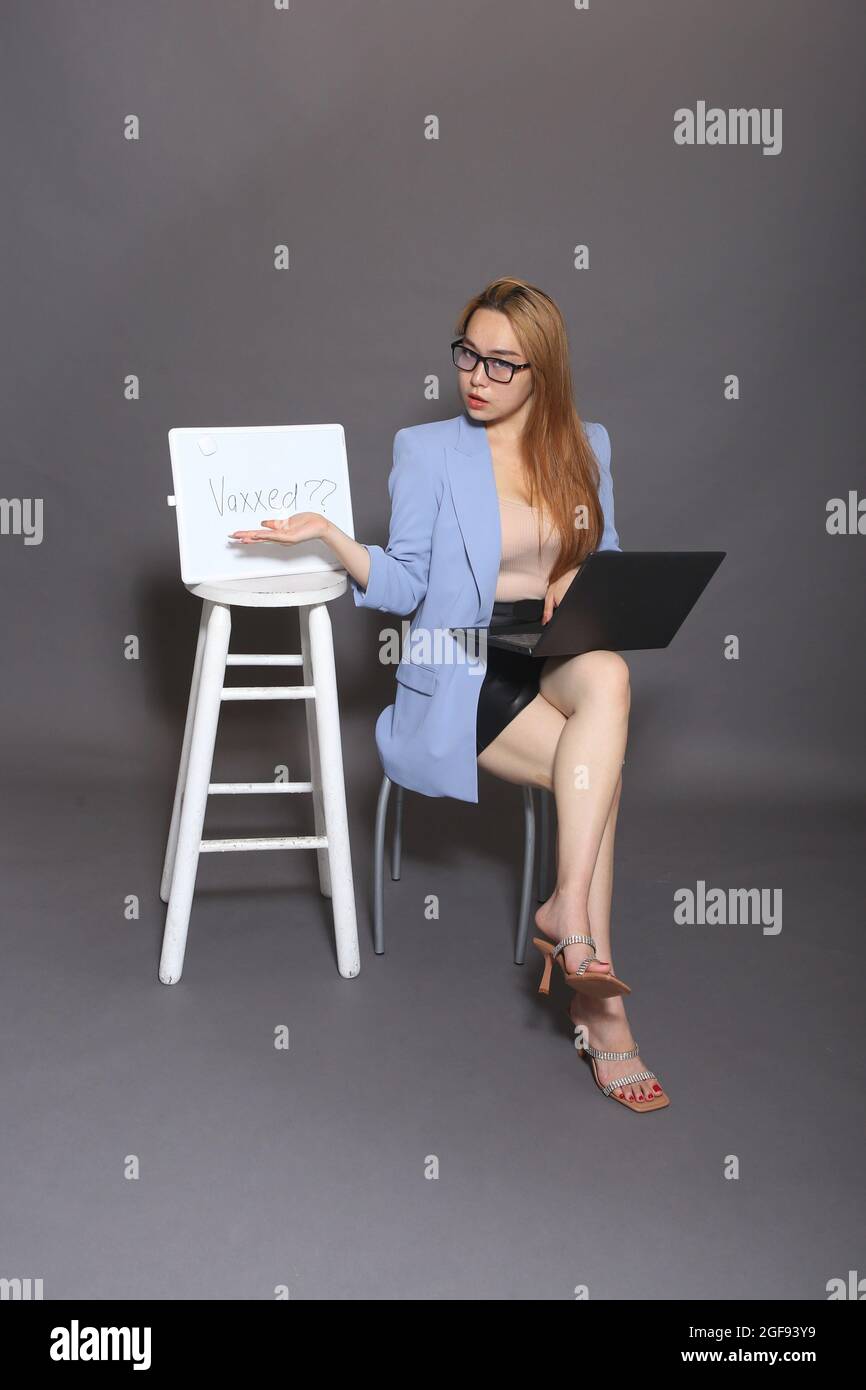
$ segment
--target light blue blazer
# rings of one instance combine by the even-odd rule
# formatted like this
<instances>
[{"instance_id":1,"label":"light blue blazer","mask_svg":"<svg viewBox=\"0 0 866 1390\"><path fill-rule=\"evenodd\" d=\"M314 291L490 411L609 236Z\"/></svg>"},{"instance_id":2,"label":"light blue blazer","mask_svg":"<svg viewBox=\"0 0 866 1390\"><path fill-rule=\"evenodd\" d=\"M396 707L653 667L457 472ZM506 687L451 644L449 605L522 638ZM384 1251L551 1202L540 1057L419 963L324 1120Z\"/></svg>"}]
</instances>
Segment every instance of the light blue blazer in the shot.
<instances>
[{"instance_id":1,"label":"light blue blazer","mask_svg":"<svg viewBox=\"0 0 866 1390\"><path fill-rule=\"evenodd\" d=\"M450 634L450 628L487 628L490 624L500 564L501 538L499 503L486 427L463 413L453 418L399 429L394 439L393 464L388 483L392 509L387 547L369 544L370 572L365 590L349 575L355 604L398 615L413 615L402 660L396 665L396 700L382 711L375 725L375 739L384 771L398 785L428 795L478 802L476 719L479 693L484 672L483 648L468 646ZM606 521L599 549L621 550L614 522L609 436L603 424L589 423L584 426L600 467L599 498Z\"/></svg>"}]
</instances>

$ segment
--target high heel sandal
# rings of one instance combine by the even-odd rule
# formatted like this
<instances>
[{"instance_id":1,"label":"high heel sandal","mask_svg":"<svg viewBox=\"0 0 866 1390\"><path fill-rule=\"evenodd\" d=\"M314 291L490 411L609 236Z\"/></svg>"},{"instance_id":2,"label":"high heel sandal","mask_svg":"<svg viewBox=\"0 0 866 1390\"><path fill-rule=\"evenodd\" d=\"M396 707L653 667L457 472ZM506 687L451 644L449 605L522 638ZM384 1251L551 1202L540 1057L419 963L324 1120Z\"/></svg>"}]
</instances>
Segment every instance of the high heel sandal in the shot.
<instances>
[{"instance_id":1,"label":"high heel sandal","mask_svg":"<svg viewBox=\"0 0 866 1390\"><path fill-rule=\"evenodd\" d=\"M632 993L629 987L611 972L604 974L598 972L588 973L587 969L596 954L596 944L592 936L576 934L568 936L555 945L549 939L533 938L533 942L545 956L544 968L538 992L542 994L549 994L550 978L554 959L561 966L566 983L572 988L583 992L593 997L610 997ZM581 962L576 972L570 974L565 967L563 952L567 946L577 943L588 944L592 949L593 955L587 955Z\"/></svg>"},{"instance_id":2,"label":"high heel sandal","mask_svg":"<svg viewBox=\"0 0 866 1390\"><path fill-rule=\"evenodd\" d=\"M595 1060L624 1061L638 1055L639 1049L636 1042L629 1051L618 1051L600 1050L579 1041L579 1035L583 1025L574 1025L575 1035L574 1045L579 1055L590 1062L595 1082L604 1095L612 1098L632 1110L644 1112L667 1107L671 1102L666 1095L647 1100L630 1099L613 1094L618 1090L624 1090L635 1083L647 1080L659 1080L653 1071L640 1071L617 1079L605 1085L600 1082ZM569 1011L569 1021L573 1022Z\"/></svg>"}]
</instances>

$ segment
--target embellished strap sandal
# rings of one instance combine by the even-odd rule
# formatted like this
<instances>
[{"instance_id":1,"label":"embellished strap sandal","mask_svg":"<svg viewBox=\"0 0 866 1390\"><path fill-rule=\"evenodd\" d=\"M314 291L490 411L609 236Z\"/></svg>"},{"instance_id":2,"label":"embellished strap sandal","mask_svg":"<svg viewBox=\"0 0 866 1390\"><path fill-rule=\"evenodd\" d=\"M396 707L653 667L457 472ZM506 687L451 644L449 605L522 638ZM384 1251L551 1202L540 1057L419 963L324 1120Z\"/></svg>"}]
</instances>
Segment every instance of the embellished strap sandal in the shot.
<instances>
[{"instance_id":1,"label":"embellished strap sandal","mask_svg":"<svg viewBox=\"0 0 866 1390\"><path fill-rule=\"evenodd\" d=\"M605 1096L611 1097L632 1110L643 1112L666 1107L671 1103L666 1094L652 1099L637 1100L618 1096L614 1092L627 1089L632 1084L647 1080L657 1080L656 1074L651 1071L639 1071L617 1079L605 1085L600 1082L596 1065L596 1059L606 1061L624 1061L639 1055L639 1049L636 1043L630 1050L620 1051L600 1050L580 1041L581 1025L575 1025L575 1036L574 1045L580 1057L588 1056L596 1084Z\"/></svg>"},{"instance_id":2,"label":"embellished strap sandal","mask_svg":"<svg viewBox=\"0 0 866 1390\"><path fill-rule=\"evenodd\" d=\"M570 987L595 997L610 997L632 993L629 987L611 972L588 972L588 967L597 953L595 940L589 935L576 934L565 937L557 945L545 938L533 938L533 942L545 956L544 967L538 993L549 994L551 972L554 959L559 964L566 982ZM583 958L576 972L570 974L565 967L563 951L571 944L588 944L594 953Z\"/></svg>"}]
</instances>

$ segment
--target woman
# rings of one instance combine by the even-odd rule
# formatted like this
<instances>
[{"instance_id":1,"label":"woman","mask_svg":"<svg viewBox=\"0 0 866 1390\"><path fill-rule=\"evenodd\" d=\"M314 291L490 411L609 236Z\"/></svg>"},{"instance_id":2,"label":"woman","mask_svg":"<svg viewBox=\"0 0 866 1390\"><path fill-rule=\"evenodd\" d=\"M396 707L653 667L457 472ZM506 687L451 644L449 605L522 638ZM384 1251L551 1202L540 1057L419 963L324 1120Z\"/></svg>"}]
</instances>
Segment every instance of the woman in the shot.
<instances>
[{"instance_id":1,"label":"woman","mask_svg":"<svg viewBox=\"0 0 866 1390\"><path fill-rule=\"evenodd\" d=\"M388 548L358 543L316 512L262 522L267 529L231 533L240 542L325 540L349 574L356 605L414 615L408 646L421 644L422 658L403 656L397 665L397 696L376 721L376 740L385 771L397 784L431 794L477 801L477 766L506 781L553 790L558 821L556 888L534 916L545 965L540 990L546 994L553 962L574 990L569 1011L579 1051L589 1056L597 1086L604 1092L639 1113L670 1104L654 1073L645 1069L627 1022L622 996L630 990L614 974L610 930L613 854L630 704L629 667L618 653L600 650L542 661L483 643L487 663L468 661L463 630L486 632L509 618L516 600L534 600L537 614L546 623L590 551L620 548L614 524L609 439L602 425L583 425L574 404L566 329L559 309L545 293L521 280L506 278L489 283L460 313L452 353L465 415L397 431L389 487L392 509Z\"/></svg>"}]
</instances>

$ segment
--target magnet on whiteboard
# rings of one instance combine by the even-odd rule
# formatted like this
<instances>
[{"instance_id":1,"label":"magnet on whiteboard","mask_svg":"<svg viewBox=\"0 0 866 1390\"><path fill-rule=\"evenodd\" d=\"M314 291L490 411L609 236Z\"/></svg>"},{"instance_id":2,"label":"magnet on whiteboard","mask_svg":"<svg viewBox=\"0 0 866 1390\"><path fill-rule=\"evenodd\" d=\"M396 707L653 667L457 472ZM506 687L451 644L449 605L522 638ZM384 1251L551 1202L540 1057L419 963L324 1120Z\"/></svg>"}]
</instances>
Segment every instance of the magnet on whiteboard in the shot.
<instances>
[{"instance_id":1,"label":"magnet on whiteboard","mask_svg":"<svg viewBox=\"0 0 866 1390\"><path fill-rule=\"evenodd\" d=\"M214 454L217 449L216 443L212 437L207 435L202 435L198 440L198 446L202 454L208 456Z\"/></svg>"}]
</instances>

